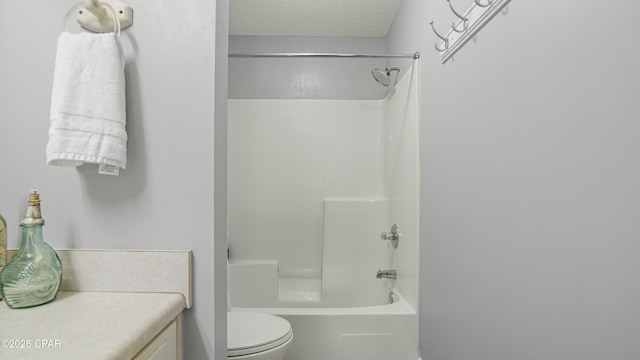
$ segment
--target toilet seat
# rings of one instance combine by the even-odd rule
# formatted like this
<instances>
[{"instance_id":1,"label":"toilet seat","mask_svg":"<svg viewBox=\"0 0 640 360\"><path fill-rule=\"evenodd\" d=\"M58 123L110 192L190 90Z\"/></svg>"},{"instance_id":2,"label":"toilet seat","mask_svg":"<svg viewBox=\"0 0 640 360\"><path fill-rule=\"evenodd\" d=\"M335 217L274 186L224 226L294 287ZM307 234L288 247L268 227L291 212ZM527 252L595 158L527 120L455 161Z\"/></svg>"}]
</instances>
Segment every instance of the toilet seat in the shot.
<instances>
[{"instance_id":1,"label":"toilet seat","mask_svg":"<svg viewBox=\"0 0 640 360\"><path fill-rule=\"evenodd\" d=\"M227 354L228 358L243 356L260 353L273 349L286 343L291 340L293 335L290 323L285 319L272 315L259 313L241 312L232 311L227 313L227 340Z\"/></svg>"}]
</instances>

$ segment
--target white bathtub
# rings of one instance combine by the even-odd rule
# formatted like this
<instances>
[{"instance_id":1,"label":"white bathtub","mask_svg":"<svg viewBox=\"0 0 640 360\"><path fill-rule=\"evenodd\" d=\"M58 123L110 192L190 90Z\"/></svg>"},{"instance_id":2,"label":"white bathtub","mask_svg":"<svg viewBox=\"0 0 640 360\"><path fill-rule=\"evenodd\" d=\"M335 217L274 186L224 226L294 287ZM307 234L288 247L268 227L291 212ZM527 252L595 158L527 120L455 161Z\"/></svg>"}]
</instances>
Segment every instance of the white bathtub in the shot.
<instances>
[{"instance_id":1,"label":"white bathtub","mask_svg":"<svg viewBox=\"0 0 640 360\"><path fill-rule=\"evenodd\" d=\"M301 303L294 307L275 307L269 308L247 307L233 307L232 310L252 311L279 315L289 320L293 327L294 339L285 359L290 360L416 360L418 356L418 318L416 312L399 293L394 292L395 303L391 304L359 307L301 307Z\"/></svg>"},{"instance_id":2,"label":"white bathtub","mask_svg":"<svg viewBox=\"0 0 640 360\"><path fill-rule=\"evenodd\" d=\"M277 261L246 261L230 263L229 293L232 311L250 311L273 314L284 317L292 323L294 338L286 360L416 360L418 356L418 317L415 310L394 287L395 280L375 279L375 267L355 280L357 272L324 273L321 280L315 272L283 276L279 273ZM393 293L393 303L389 303L389 292ZM326 281L333 279L332 284Z\"/></svg>"}]
</instances>

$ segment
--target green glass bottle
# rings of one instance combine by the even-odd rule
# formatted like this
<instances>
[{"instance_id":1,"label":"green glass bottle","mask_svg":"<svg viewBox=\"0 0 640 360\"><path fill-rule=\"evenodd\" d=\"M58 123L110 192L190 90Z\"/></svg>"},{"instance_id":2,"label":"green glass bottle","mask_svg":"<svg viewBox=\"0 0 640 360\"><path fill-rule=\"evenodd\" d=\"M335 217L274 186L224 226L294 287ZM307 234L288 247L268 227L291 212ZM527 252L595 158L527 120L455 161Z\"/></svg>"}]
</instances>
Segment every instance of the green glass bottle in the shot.
<instances>
[{"instance_id":1,"label":"green glass bottle","mask_svg":"<svg viewBox=\"0 0 640 360\"><path fill-rule=\"evenodd\" d=\"M62 279L62 264L57 254L43 239L42 229L44 222L41 216L39 194L34 189L29 197L29 203L26 216L20 225L22 229L22 241L19 249L13 258L0 272L0 288L2 296L9 307L14 309L38 306L52 301L56 298Z\"/></svg>"}]
</instances>

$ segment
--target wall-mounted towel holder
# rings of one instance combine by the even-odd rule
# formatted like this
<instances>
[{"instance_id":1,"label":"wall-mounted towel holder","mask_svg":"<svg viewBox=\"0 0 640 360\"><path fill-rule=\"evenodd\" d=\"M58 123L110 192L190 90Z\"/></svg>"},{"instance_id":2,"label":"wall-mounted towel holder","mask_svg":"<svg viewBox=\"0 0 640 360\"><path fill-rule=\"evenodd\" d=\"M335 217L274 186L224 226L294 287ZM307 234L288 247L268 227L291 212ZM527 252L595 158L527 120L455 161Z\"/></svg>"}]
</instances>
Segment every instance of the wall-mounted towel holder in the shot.
<instances>
[{"instance_id":1,"label":"wall-mounted towel holder","mask_svg":"<svg viewBox=\"0 0 640 360\"><path fill-rule=\"evenodd\" d=\"M83 2L78 8L76 14L78 23L83 27L95 32L112 32L116 27L110 12L113 8L119 24L119 29L123 29L131 25L133 21L133 11L131 7L117 0L83 0Z\"/></svg>"}]
</instances>

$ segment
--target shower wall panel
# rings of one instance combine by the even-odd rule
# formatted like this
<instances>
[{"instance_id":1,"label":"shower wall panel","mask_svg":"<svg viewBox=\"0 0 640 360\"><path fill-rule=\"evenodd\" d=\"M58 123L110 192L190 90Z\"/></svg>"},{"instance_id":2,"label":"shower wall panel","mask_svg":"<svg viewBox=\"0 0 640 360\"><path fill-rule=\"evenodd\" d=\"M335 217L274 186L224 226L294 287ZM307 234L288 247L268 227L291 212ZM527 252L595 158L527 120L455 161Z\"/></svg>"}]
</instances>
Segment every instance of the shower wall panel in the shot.
<instances>
[{"instance_id":1,"label":"shower wall panel","mask_svg":"<svg viewBox=\"0 0 640 360\"><path fill-rule=\"evenodd\" d=\"M380 238L380 232L389 217L389 202L385 199L361 198L327 198L324 205L324 240L322 280L323 301L331 303L337 297L348 306L368 306L384 304L388 299L387 294L392 291L391 282L376 278L376 272L380 269L390 269L393 250L389 242L383 242Z\"/></svg>"},{"instance_id":2,"label":"shower wall panel","mask_svg":"<svg viewBox=\"0 0 640 360\"><path fill-rule=\"evenodd\" d=\"M380 198L384 195L383 178L383 101L375 100L276 100L232 99L229 103L229 136L228 201L229 241L232 260L278 260L280 275L320 274L322 264L323 200L328 197Z\"/></svg>"}]
</instances>

